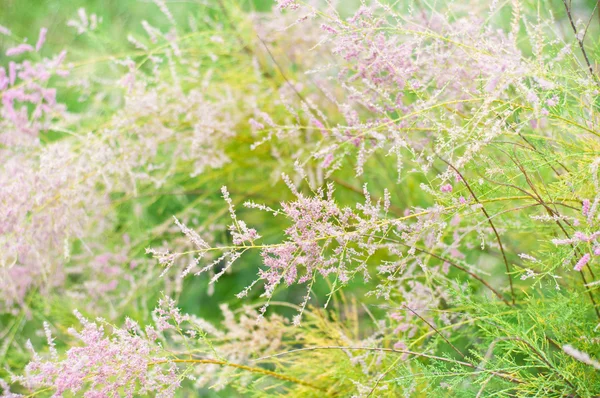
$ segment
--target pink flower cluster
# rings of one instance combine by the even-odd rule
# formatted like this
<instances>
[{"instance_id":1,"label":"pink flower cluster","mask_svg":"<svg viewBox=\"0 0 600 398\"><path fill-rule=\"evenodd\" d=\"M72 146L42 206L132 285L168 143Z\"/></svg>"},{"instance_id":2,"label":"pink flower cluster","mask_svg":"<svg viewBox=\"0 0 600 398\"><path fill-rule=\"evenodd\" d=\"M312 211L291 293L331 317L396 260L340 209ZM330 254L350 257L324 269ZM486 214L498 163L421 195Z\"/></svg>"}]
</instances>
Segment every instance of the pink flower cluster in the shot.
<instances>
[{"instance_id":1,"label":"pink flower cluster","mask_svg":"<svg viewBox=\"0 0 600 398\"><path fill-rule=\"evenodd\" d=\"M65 394L74 394L86 397L102 397L123 396L132 397L138 394L155 394L161 397L172 397L180 382L175 364L166 359L160 348L139 331L139 326L129 319L125 328L113 328L112 336L107 335L103 327L96 322L90 322L77 312L75 313L82 325L81 331L70 328L69 332L83 345L71 347L62 358L53 350L50 358L45 358L34 352L32 361L27 365L24 376L18 377L14 380L32 390L48 387L54 391L54 396L59 397ZM47 333L49 343L53 342L51 336Z\"/></svg>"},{"instance_id":2,"label":"pink flower cluster","mask_svg":"<svg viewBox=\"0 0 600 398\"><path fill-rule=\"evenodd\" d=\"M65 66L66 51L55 57L37 62L25 60L20 63L9 61L8 70L0 66L0 94L2 98L0 109L0 183L3 187L0 193L0 312L24 305L27 293L33 288L39 288L42 294L62 286L71 273L94 278L94 267L104 267L102 254L112 255L111 250L94 243L104 241L96 238L113 226L113 212L106 213L112 192L124 192L136 196L139 189L149 186L156 188L165 184L179 164L190 164L189 172L193 177L208 169L221 167L229 161L223 147L234 135L234 124L243 110L234 95L218 93L209 101L199 88L183 92L180 86L159 82L162 60L158 55L150 60L155 66L148 74L137 73L120 109L108 117L108 123L94 132L74 134L65 125L78 122L83 116L66 115L64 107L56 102L57 89L51 85L51 76L66 76L69 71ZM101 297L115 290L116 274L112 272L113 281L86 283L93 297ZM69 136L40 145L39 134L49 128L69 132ZM73 242L84 242L85 254L71 255ZM40 49L45 39L46 30L41 30L38 42ZM125 264L130 261L125 253L118 256ZM162 68L175 69L175 60ZM190 127L180 132L181 123ZM168 157L162 156L165 150L171 151ZM23 56L34 54L26 51Z\"/></svg>"},{"instance_id":3,"label":"pink flower cluster","mask_svg":"<svg viewBox=\"0 0 600 398\"><path fill-rule=\"evenodd\" d=\"M27 60L20 62L10 60L6 66L0 66L0 95L2 100L0 110L0 143L6 146L29 146L38 144L38 136L40 132L48 129L54 120L60 118L65 111L64 105L58 104L56 98L57 93L55 88L47 85L52 76L66 77L70 72L64 64L66 53L65 50L53 58L34 62ZM7 50L6 56L13 57L33 51L33 47L27 44L22 44ZM40 33L35 50L39 52L45 40L47 29L43 28Z\"/></svg>"}]
</instances>

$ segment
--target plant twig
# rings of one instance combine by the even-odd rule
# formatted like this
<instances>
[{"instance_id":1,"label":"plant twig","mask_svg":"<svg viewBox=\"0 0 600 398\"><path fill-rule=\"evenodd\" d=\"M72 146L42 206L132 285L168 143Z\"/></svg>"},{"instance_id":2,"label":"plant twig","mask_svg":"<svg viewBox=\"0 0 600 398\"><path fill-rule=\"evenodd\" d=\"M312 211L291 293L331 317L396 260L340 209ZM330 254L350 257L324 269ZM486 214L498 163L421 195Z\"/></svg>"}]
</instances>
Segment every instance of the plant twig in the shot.
<instances>
[{"instance_id":1,"label":"plant twig","mask_svg":"<svg viewBox=\"0 0 600 398\"><path fill-rule=\"evenodd\" d=\"M337 346L317 346L315 347L305 347L278 353L256 359L256 361L260 361L272 358L288 355L293 353L305 351L328 350L356 350L369 351L388 352L411 355L417 357L421 357L438 361L456 364L478 370L484 371L514 383L524 383L523 381L507 373L494 371L487 371L484 369L479 369L473 364L466 362L433 355L406 350L401 350L390 348L373 347Z\"/></svg>"},{"instance_id":2,"label":"plant twig","mask_svg":"<svg viewBox=\"0 0 600 398\"><path fill-rule=\"evenodd\" d=\"M600 81L595 73L587 54L584 45L583 38L581 39L579 38L577 28L573 19L571 11L571 7L567 4L566 0L563 0L563 2L569 21L584 58L588 68L590 74L596 83L600 86Z\"/></svg>"},{"instance_id":3,"label":"plant twig","mask_svg":"<svg viewBox=\"0 0 600 398\"><path fill-rule=\"evenodd\" d=\"M508 277L511 294L511 299L513 306L515 303L515 294L512 279L510 272L510 268L504 249L503 245L498 232L489 214L472 189L469 184L457 168L440 156L438 154L438 157L458 174L470 193L473 198L481 207L482 211L486 217L494 233L502 255L504 261L507 277Z\"/></svg>"}]
</instances>

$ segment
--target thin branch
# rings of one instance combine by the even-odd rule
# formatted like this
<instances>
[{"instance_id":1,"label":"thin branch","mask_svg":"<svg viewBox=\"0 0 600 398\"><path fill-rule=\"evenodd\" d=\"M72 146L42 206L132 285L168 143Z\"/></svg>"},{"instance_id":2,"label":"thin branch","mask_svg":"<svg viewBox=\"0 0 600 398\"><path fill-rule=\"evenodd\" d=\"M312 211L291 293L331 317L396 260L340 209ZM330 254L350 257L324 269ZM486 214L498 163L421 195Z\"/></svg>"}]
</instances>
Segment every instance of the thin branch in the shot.
<instances>
[{"instance_id":1,"label":"thin branch","mask_svg":"<svg viewBox=\"0 0 600 398\"><path fill-rule=\"evenodd\" d=\"M503 245L498 232L490 216L487 211L483 205L479 200L469 184L457 168L440 156L438 154L438 157L458 174L470 193L474 200L481 206L481 210L487 218L490 225L495 235L496 239L501 251L505 266L506 272L509 282L511 294L511 299L514 306L515 303L515 294L511 275L510 274L510 268L504 249Z\"/></svg>"},{"instance_id":2,"label":"thin branch","mask_svg":"<svg viewBox=\"0 0 600 398\"><path fill-rule=\"evenodd\" d=\"M310 105L302 95L287 77L283 71L283 69L278 62L269 48L265 42L261 37L257 35L258 39L262 43L273 62L280 73L282 77L294 92L303 104L304 103L307 107L308 110L314 118L315 115L311 112L313 112Z\"/></svg>"},{"instance_id":3,"label":"thin branch","mask_svg":"<svg viewBox=\"0 0 600 398\"><path fill-rule=\"evenodd\" d=\"M409 245L403 242L383 237L379 237L378 239L386 240L390 240L398 244L400 244L410 248L414 248L415 250L428 255L432 257L436 258L441 261L446 262L451 266L469 275L481 283L486 287L492 292L507 305L511 307L511 303L504 298L502 294L492 287L489 283L479 276L466 268L461 266L450 260L441 256L421 248L415 246Z\"/></svg>"},{"instance_id":4,"label":"thin branch","mask_svg":"<svg viewBox=\"0 0 600 398\"><path fill-rule=\"evenodd\" d=\"M406 305L402 304L403 306L420 319L426 324L435 332L448 344L452 347L454 351L458 353L463 359L465 359L465 355L455 346L433 325L425 319L415 311Z\"/></svg>"},{"instance_id":5,"label":"thin branch","mask_svg":"<svg viewBox=\"0 0 600 398\"><path fill-rule=\"evenodd\" d=\"M564 4L569 21L575 35L575 37L578 43L587 65L589 72L596 83L600 86L600 81L595 73L587 54L584 45L583 39L579 39L577 29L571 13L571 7L567 4L566 0L563 0L563 4Z\"/></svg>"},{"instance_id":6,"label":"thin branch","mask_svg":"<svg viewBox=\"0 0 600 398\"><path fill-rule=\"evenodd\" d=\"M449 363L456 364L474 369L479 370L476 366L470 363L418 352L406 350L399 350L390 348L370 347L355 347L351 346L347 347L343 346L318 346L314 347L306 347L287 351L259 358L254 361L260 361L283 356L298 352L306 351L329 350L358 350L367 351L390 352L415 356L439 361ZM502 372L481 370L514 383L520 384L524 382L511 375Z\"/></svg>"},{"instance_id":7,"label":"thin branch","mask_svg":"<svg viewBox=\"0 0 600 398\"><path fill-rule=\"evenodd\" d=\"M552 371L556 373L560 378L572 388L576 391L576 387L563 375L560 372L539 350L530 343L522 338L518 337L501 337L494 340L488 349L488 353L492 352L495 345L498 341L518 341L526 345L529 349L533 351L538 358ZM481 364L477 366L480 368ZM488 356L488 354L485 355Z\"/></svg>"}]
</instances>

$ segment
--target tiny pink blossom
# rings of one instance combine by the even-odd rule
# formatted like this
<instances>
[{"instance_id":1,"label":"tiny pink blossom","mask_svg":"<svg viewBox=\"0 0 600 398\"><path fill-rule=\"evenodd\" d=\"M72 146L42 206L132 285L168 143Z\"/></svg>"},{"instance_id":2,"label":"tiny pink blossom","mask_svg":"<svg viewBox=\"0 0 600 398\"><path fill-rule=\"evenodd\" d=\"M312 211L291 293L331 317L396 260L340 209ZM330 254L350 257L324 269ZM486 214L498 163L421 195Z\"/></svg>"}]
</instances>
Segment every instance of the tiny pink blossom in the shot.
<instances>
[{"instance_id":1,"label":"tiny pink blossom","mask_svg":"<svg viewBox=\"0 0 600 398\"><path fill-rule=\"evenodd\" d=\"M0 91L4 90L8 87L9 81L8 77L6 75L6 70L2 67L0 67Z\"/></svg>"},{"instance_id":2,"label":"tiny pink blossom","mask_svg":"<svg viewBox=\"0 0 600 398\"><path fill-rule=\"evenodd\" d=\"M402 341L398 341L393 345L394 350L403 351L407 350L408 346ZM402 360L406 360L408 357L408 353L403 353L403 355L401 357Z\"/></svg>"},{"instance_id":3,"label":"tiny pink blossom","mask_svg":"<svg viewBox=\"0 0 600 398\"><path fill-rule=\"evenodd\" d=\"M296 2L296 0L276 0L279 9L284 9L288 8L292 10L299 8L299 6Z\"/></svg>"},{"instance_id":4,"label":"tiny pink blossom","mask_svg":"<svg viewBox=\"0 0 600 398\"><path fill-rule=\"evenodd\" d=\"M546 101L546 103L547 105L552 107L558 104L558 98L555 94L554 96Z\"/></svg>"},{"instance_id":5,"label":"tiny pink blossom","mask_svg":"<svg viewBox=\"0 0 600 398\"><path fill-rule=\"evenodd\" d=\"M581 362L591 366L600 371L600 362L590 357L588 353L575 349L572 345L563 345L562 350L568 355Z\"/></svg>"},{"instance_id":6,"label":"tiny pink blossom","mask_svg":"<svg viewBox=\"0 0 600 398\"><path fill-rule=\"evenodd\" d=\"M8 36L12 35L10 29L7 28L1 25L0 26L0 34Z\"/></svg>"},{"instance_id":7,"label":"tiny pink blossom","mask_svg":"<svg viewBox=\"0 0 600 398\"><path fill-rule=\"evenodd\" d=\"M41 28L39 34L38 40L36 44L35 50L38 52L39 52L46 40L47 28Z\"/></svg>"},{"instance_id":8,"label":"tiny pink blossom","mask_svg":"<svg viewBox=\"0 0 600 398\"><path fill-rule=\"evenodd\" d=\"M452 192L453 188L451 184L445 184L447 185L443 185L440 187L440 191L444 193L448 193Z\"/></svg>"},{"instance_id":9,"label":"tiny pink blossom","mask_svg":"<svg viewBox=\"0 0 600 398\"><path fill-rule=\"evenodd\" d=\"M338 34L338 31L332 27L326 24L322 24L321 27L323 30L329 33L334 34Z\"/></svg>"},{"instance_id":10,"label":"tiny pink blossom","mask_svg":"<svg viewBox=\"0 0 600 398\"><path fill-rule=\"evenodd\" d=\"M588 199L584 199L582 202L582 214L587 217L589 213L590 209L590 200Z\"/></svg>"},{"instance_id":11,"label":"tiny pink blossom","mask_svg":"<svg viewBox=\"0 0 600 398\"><path fill-rule=\"evenodd\" d=\"M334 159L334 155L331 153L330 153L326 155L322 163L322 167L324 168L328 168L330 166Z\"/></svg>"},{"instance_id":12,"label":"tiny pink blossom","mask_svg":"<svg viewBox=\"0 0 600 398\"><path fill-rule=\"evenodd\" d=\"M14 56L19 55L23 53L33 51L33 47L31 45L25 44L20 44L20 45L10 48L6 51L6 56Z\"/></svg>"},{"instance_id":13,"label":"tiny pink blossom","mask_svg":"<svg viewBox=\"0 0 600 398\"><path fill-rule=\"evenodd\" d=\"M265 125L261 123L252 118L250 120L249 118L249 123L253 130L260 130L264 129Z\"/></svg>"},{"instance_id":14,"label":"tiny pink blossom","mask_svg":"<svg viewBox=\"0 0 600 398\"><path fill-rule=\"evenodd\" d=\"M16 63L11 61L9 64L9 83L11 86L15 83L17 75L17 65Z\"/></svg>"},{"instance_id":15,"label":"tiny pink blossom","mask_svg":"<svg viewBox=\"0 0 600 398\"><path fill-rule=\"evenodd\" d=\"M538 120L536 119L531 119L529 122L531 127L534 129L537 129L539 125Z\"/></svg>"},{"instance_id":16,"label":"tiny pink blossom","mask_svg":"<svg viewBox=\"0 0 600 398\"><path fill-rule=\"evenodd\" d=\"M581 271L586 264L590 261L591 257L592 256L588 253L586 253L576 264L573 269L576 271Z\"/></svg>"},{"instance_id":17,"label":"tiny pink blossom","mask_svg":"<svg viewBox=\"0 0 600 398\"><path fill-rule=\"evenodd\" d=\"M323 135L326 135L327 133L326 129L322 122L316 119L313 119L312 121L315 126L320 129L320 130Z\"/></svg>"}]
</instances>

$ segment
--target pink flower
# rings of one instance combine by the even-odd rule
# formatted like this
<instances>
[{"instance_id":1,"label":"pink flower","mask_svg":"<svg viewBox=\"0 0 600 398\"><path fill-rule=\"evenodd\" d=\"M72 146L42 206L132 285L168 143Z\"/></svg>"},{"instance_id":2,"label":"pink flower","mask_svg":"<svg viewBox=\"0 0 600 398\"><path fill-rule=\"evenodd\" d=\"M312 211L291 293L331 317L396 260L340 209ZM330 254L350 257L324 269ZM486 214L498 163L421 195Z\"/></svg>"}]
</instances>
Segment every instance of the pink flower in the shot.
<instances>
[{"instance_id":1,"label":"pink flower","mask_svg":"<svg viewBox=\"0 0 600 398\"><path fill-rule=\"evenodd\" d=\"M46 40L47 28L41 28L39 34L38 40L36 44L35 50L38 52L39 52Z\"/></svg>"},{"instance_id":2,"label":"pink flower","mask_svg":"<svg viewBox=\"0 0 600 398\"><path fill-rule=\"evenodd\" d=\"M591 366L600 371L600 362L590 357L588 353L575 349L572 345L563 345L562 350L568 355L581 362Z\"/></svg>"},{"instance_id":3,"label":"pink flower","mask_svg":"<svg viewBox=\"0 0 600 398\"><path fill-rule=\"evenodd\" d=\"M264 129L265 125L261 123L252 118L250 120L249 118L249 123L253 130L260 130Z\"/></svg>"},{"instance_id":4,"label":"pink flower","mask_svg":"<svg viewBox=\"0 0 600 398\"><path fill-rule=\"evenodd\" d=\"M576 264L573 269L576 271L581 271L586 264L590 261L591 257L592 256L588 253L586 253Z\"/></svg>"},{"instance_id":5,"label":"pink flower","mask_svg":"<svg viewBox=\"0 0 600 398\"><path fill-rule=\"evenodd\" d=\"M443 185L440 187L440 191L444 193L448 193L452 192L453 188L451 184L445 184L447 185Z\"/></svg>"},{"instance_id":6,"label":"pink flower","mask_svg":"<svg viewBox=\"0 0 600 398\"><path fill-rule=\"evenodd\" d=\"M276 0L279 9L283 9L288 8L294 10L298 8L299 8L299 6L296 2L296 0Z\"/></svg>"},{"instance_id":7,"label":"pink flower","mask_svg":"<svg viewBox=\"0 0 600 398\"><path fill-rule=\"evenodd\" d=\"M9 80L7 76L6 75L6 70L2 67L0 67L0 91L5 90L8 86L9 84Z\"/></svg>"},{"instance_id":8,"label":"pink flower","mask_svg":"<svg viewBox=\"0 0 600 398\"><path fill-rule=\"evenodd\" d=\"M539 125L538 120L536 119L531 119L529 122L531 127L534 129L537 129Z\"/></svg>"},{"instance_id":9,"label":"pink flower","mask_svg":"<svg viewBox=\"0 0 600 398\"><path fill-rule=\"evenodd\" d=\"M322 163L322 167L324 168L328 168L330 166L334 159L334 155L331 153L330 153L326 155Z\"/></svg>"},{"instance_id":10,"label":"pink flower","mask_svg":"<svg viewBox=\"0 0 600 398\"><path fill-rule=\"evenodd\" d=\"M11 86L15 83L17 75L17 65L16 63L11 61L10 63L9 61L9 83Z\"/></svg>"},{"instance_id":11,"label":"pink flower","mask_svg":"<svg viewBox=\"0 0 600 398\"><path fill-rule=\"evenodd\" d=\"M393 345L394 350L402 351L406 351L408 348L408 346L402 341L398 341ZM402 360L404 360L408 359L408 355L407 353L403 353L403 354L401 357Z\"/></svg>"},{"instance_id":12,"label":"pink flower","mask_svg":"<svg viewBox=\"0 0 600 398\"><path fill-rule=\"evenodd\" d=\"M11 31L7 28L1 25L0 26L0 34L4 35L9 36L11 35Z\"/></svg>"},{"instance_id":13,"label":"pink flower","mask_svg":"<svg viewBox=\"0 0 600 398\"><path fill-rule=\"evenodd\" d=\"M546 103L547 105L552 107L558 104L558 98L555 94L554 96L546 101Z\"/></svg>"},{"instance_id":14,"label":"pink flower","mask_svg":"<svg viewBox=\"0 0 600 398\"><path fill-rule=\"evenodd\" d=\"M590 200L588 199L584 199L582 202L582 212L583 216L587 217L589 213L590 209Z\"/></svg>"},{"instance_id":15,"label":"pink flower","mask_svg":"<svg viewBox=\"0 0 600 398\"><path fill-rule=\"evenodd\" d=\"M332 34L338 34L338 31L332 27L326 24L322 24L321 27L323 30Z\"/></svg>"},{"instance_id":16,"label":"pink flower","mask_svg":"<svg viewBox=\"0 0 600 398\"><path fill-rule=\"evenodd\" d=\"M6 51L6 56L14 56L19 55L23 53L32 51L34 50L32 46L27 44L21 44L17 46L10 48Z\"/></svg>"},{"instance_id":17,"label":"pink flower","mask_svg":"<svg viewBox=\"0 0 600 398\"><path fill-rule=\"evenodd\" d=\"M320 129L322 134L325 135L327 134L327 132L323 123L316 119L313 119L312 122L316 127Z\"/></svg>"},{"instance_id":18,"label":"pink flower","mask_svg":"<svg viewBox=\"0 0 600 398\"><path fill-rule=\"evenodd\" d=\"M70 347L65 356L59 356L54 349L54 345L48 324L44 326L51 353L50 358L45 358L33 351L33 347L29 344L34 359L26 366L25 376L15 377L16 381L32 389L53 388L56 396L71 395L90 397L103 397L112 396L121 389L129 392L127 396L159 393L165 397L172 397L180 384L175 364L167 360L162 354L161 347L153 342L151 338L133 330L138 326L130 320L126 322L125 328L114 328L111 335L106 333L103 326L87 320L75 310L75 314L83 326L81 330L69 329L70 334L80 340L81 345Z\"/></svg>"}]
</instances>

